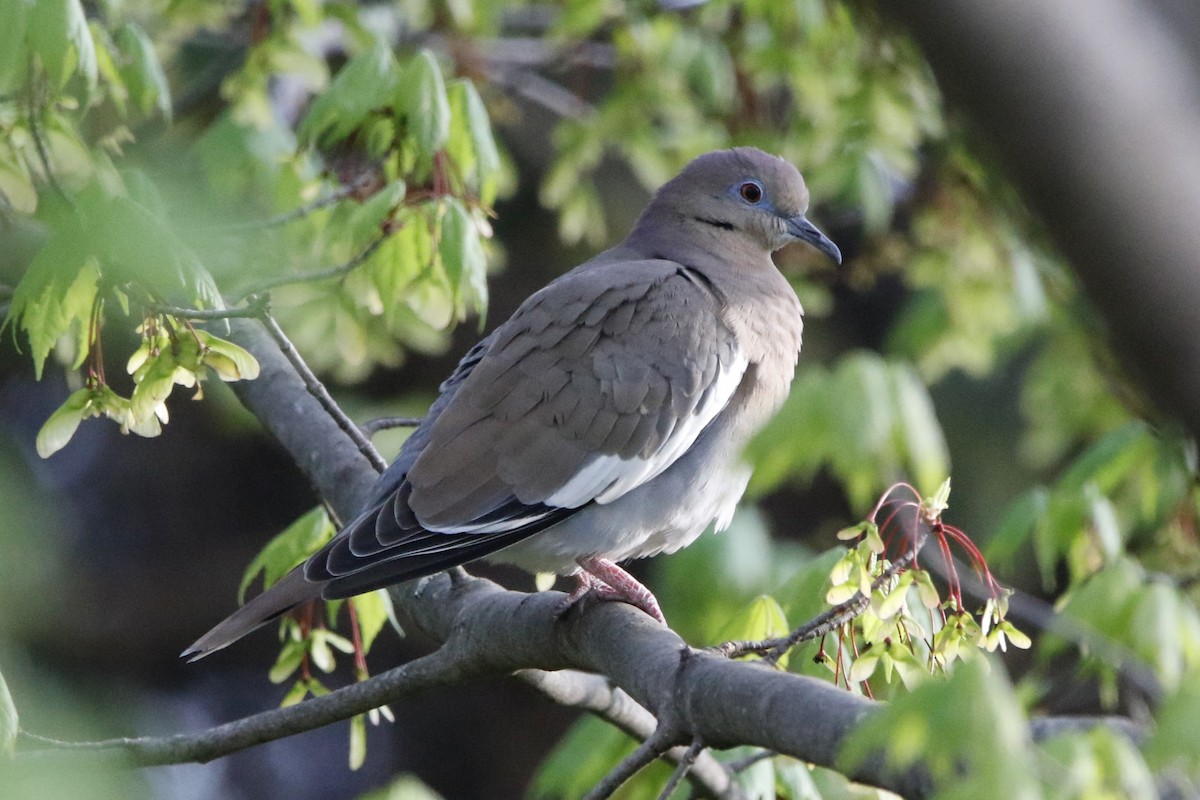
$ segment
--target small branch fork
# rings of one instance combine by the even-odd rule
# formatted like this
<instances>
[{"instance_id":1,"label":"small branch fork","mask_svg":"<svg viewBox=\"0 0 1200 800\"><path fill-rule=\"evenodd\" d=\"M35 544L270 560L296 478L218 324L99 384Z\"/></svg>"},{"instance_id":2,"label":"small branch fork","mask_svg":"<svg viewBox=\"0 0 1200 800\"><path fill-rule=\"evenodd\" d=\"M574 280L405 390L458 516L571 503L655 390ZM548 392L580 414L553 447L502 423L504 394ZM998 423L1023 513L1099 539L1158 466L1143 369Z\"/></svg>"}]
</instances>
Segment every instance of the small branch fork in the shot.
<instances>
[{"instance_id":1,"label":"small branch fork","mask_svg":"<svg viewBox=\"0 0 1200 800\"><path fill-rule=\"evenodd\" d=\"M262 220L257 220L223 226L225 230L236 232L250 232L267 228L281 226L305 217L317 211L333 205L349 197L357 195L378 177L374 173L367 171L352 181L327 194L299 207Z\"/></svg>"},{"instance_id":2,"label":"small branch fork","mask_svg":"<svg viewBox=\"0 0 1200 800\"><path fill-rule=\"evenodd\" d=\"M370 462L377 472L383 472L387 467L387 462L383 459L367 437L341 409L329 394L327 390L307 365L267 308L263 307L259 319L293 367L303 380L306 388L317 400L325 411L335 420L338 426L354 443L357 448Z\"/></svg>"},{"instance_id":3,"label":"small branch fork","mask_svg":"<svg viewBox=\"0 0 1200 800\"><path fill-rule=\"evenodd\" d=\"M276 276L262 280L240 293L240 298L247 298L281 286L318 281L343 277L364 264L384 243L391 233L386 231L377 236L360 251L344 263L323 269L300 273Z\"/></svg>"},{"instance_id":4,"label":"small branch fork","mask_svg":"<svg viewBox=\"0 0 1200 800\"><path fill-rule=\"evenodd\" d=\"M758 641L729 641L711 648L712 652L730 658L737 658L747 655L760 655L766 663L773 665L792 648L803 642L819 638L849 622L863 613L870 606L870 596L859 592L854 597L826 611L792 631L787 636ZM914 561L918 552L928 539L929 533L923 530L914 542L911 550L903 554L893 561L871 585L872 592L885 585L911 565Z\"/></svg>"},{"instance_id":5,"label":"small branch fork","mask_svg":"<svg viewBox=\"0 0 1200 800\"><path fill-rule=\"evenodd\" d=\"M355 424L336 403L323 384L307 365L270 312L270 297L265 292L248 296L246 306L234 309L199 310L156 304L148 306L149 311L186 319L208 321L241 318L256 319L262 324L293 368L303 381L306 389L320 404L322 408L351 440L360 453L367 458L377 472L383 472L387 467L387 463L373 446L368 437L369 432Z\"/></svg>"},{"instance_id":6,"label":"small branch fork","mask_svg":"<svg viewBox=\"0 0 1200 800\"><path fill-rule=\"evenodd\" d=\"M665 752L678 743L677 735L672 729L661 726L650 737L643 741L636 750L624 759L584 796L583 800L605 800L613 795L625 782L642 769L662 756ZM699 751L690 755L693 762ZM687 763L681 759L680 764ZM692 753L690 746L687 752Z\"/></svg>"}]
</instances>

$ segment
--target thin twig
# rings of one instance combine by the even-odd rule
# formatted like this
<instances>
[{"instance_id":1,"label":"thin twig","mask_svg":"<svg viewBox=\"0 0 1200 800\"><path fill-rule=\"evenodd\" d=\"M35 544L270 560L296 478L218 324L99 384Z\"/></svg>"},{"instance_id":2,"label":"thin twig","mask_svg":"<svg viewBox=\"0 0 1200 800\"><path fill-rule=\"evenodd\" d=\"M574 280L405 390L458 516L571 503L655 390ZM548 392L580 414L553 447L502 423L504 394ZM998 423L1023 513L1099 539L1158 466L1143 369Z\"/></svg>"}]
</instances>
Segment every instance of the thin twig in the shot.
<instances>
[{"instance_id":1,"label":"thin twig","mask_svg":"<svg viewBox=\"0 0 1200 800\"><path fill-rule=\"evenodd\" d=\"M702 740L697 737L691 743L678 763L670 778L663 788L659 795L659 800L667 800L690 770L697 757L704 748Z\"/></svg>"},{"instance_id":2,"label":"thin twig","mask_svg":"<svg viewBox=\"0 0 1200 800\"><path fill-rule=\"evenodd\" d=\"M418 427L424 418L418 417L382 417L367 421L359 425L360 430L365 434L370 436L382 430L403 427Z\"/></svg>"},{"instance_id":3,"label":"thin twig","mask_svg":"<svg viewBox=\"0 0 1200 800\"><path fill-rule=\"evenodd\" d=\"M309 272L278 276L265 279L240 292L239 299L263 292L280 286L312 282L345 276L366 262L388 238L388 233L381 233L361 251L346 262L336 266Z\"/></svg>"},{"instance_id":4,"label":"thin twig","mask_svg":"<svg viewBox=\"0 0 1200 800\"><path fill-rule=\"evenodd\" d=\"M483 69L489 81L540 106L561 118L574 119L586 119L592 117L595 111L594 107L560 85L530 70L515 69L490 66Z\"/></svg>"},{"instance_id":5,"label":"thin twig","mask_svg":"<svg viewBox=\"0 0 1200 800\"><path fill-rule=\"evenodd\" d=\"M660 727L632 753L621 761L594 787L584 796L583 800L605 800L610 797L628 780L643 768L658 759L670 746L674 733Z\"/></svg>"},{"instance_id":6,"label":"thin twig","mask_svg":"<svg viewBox=\"0 0 1200 800\"><path fill-rule=\"evenodd\" d=\"M658 726L656 718L622 689L603 676L572 670L558 670L551 672L535 669L527 669L516 672L514 676L525 682L557 704L586 710L616 727L638 741L649 738ZM686 777L692 785L694 793L704 797L719 797L728 800L744 800L745 795L735 782L731 770L708 751L702 751L696 758ZM676 746L665 752L664 757L678 764L686 756L686 747Z\"/></svg>"},{"instance_id":7,"label":"thin twig","mask_svg":"<svg viewBox=\"0 0 1200 800\"><path fill-rule=\"evenodd\" d=\"M195 309L155 303L146 305L147 311L187 320L198 321L214 321L241 318L259 318L263 310L253 305L237 308L215 309Z\"/></svg>"},{"instance_id":8,"label":"thin twig","mask_svg":"<svg viewBox=\"0 0 1200 800\"><path fill-rule=\"evenodd\" d=\"M1100 633L1080 619L1058 611L1050 603L1016 589L1011 589L1007 618L1021 621L1043 631L1057 635L1074 644L1082 651L1114 668L1153 704L1162 699L1163 688L1151 668L1136 654L1113 639ZM994 596L986 583L975 576L963 566L959 571L962 590L977 600L986 600ZM931 571L947 580L953 566L934 559Z\"/></svg>"},{"instance_id":9,"label":"thin twig","mask_svg":"<svg viewBox=\"0 0 1200 800\"><path fill-rule=\"evenodd\" d=\"M462 653L443 648L430 654L366 680L292 706L262 712L192 734L179 734L162 737L133 737L84 742L66 742L22 731L20 736L49 746L19 753L20 760L43 759L65 751L122 751L131 764L143 766L192 762L202 763L260 744L330 724L406 698L432 687L459 682L478 671Z\"/></svg>"},{"instance_id":10,"label":"thin twig","mask_svg":"<svg viewBox=\"0 0 1200 800\"><path fill-rule=\"evenodd\" d=\"M301 218L334 204L356 193L375 176L370 172L366 172L348 184L326 195L297 208L266 219L226 225L223 229L236 232L258 230L280 226Z\"/></svg>"},{"instance_id":11,"label":"thin twig","mask_svg":"<svg viewBox=\"0 0 1200 800\"><path fill-rule=\"evenodd\" d=\"M858 592L848 600L831 608L794 630L788 636L757 641L733 640L709 649L728 658L736 658L751 654L761 654L765 663L774 664L791 649L802 642L818 638L861 615L870 606L870 595ZM889 565L871 585L872 592L878 589L908 567L929 536L928 531L922 531L915 540L912 547Z\"/></svg>"},{"instance_id":12,"label":"thin twig","mask_svg":"<svg viewBox=\"0 0 1200 800\"><path fill-rule=\"evenodd\" d=\"M301 357L265 305L261 309L258 318L278 345L281 351L302 379L308 392L320 403L322 407L335 421L338 426L355 444L360 453L366 457L378 472L383 472L387 467L387 463L374 448L370 441L340 408Z\"/></svg>"},{"instance_id":13,"label":"thin twig","mask_svg":"<svg viewBox=\"0 0 1200 800\"><path fill-rule=\"evenodd\" d=\"M764 760L774 757L777 753L768 749L763 749L744 757L726 762L726 766L735 774L741 773L750 767Z\"/></svg>"}]
</instances>

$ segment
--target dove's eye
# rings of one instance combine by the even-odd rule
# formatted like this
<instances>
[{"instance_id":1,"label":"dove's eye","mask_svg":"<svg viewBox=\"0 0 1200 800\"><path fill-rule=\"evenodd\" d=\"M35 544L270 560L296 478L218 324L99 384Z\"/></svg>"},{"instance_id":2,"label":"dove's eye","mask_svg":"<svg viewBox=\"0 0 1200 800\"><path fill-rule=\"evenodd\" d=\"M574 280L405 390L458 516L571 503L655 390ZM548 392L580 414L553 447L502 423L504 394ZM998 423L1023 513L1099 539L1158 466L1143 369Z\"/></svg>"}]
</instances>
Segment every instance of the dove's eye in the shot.
<instances>
[{"instance_id":1,"label":"dove's eye","mask_svg":"<svg viewBox=\"0 0 1200 800\"><path fill-rule=\"evenodd\" d=\"M764 194L763 187L756 181L747 181L740 184L738 188L738 192L742 199L751 204L758 204L763 198Z\"/></svg>"}]
</instances>

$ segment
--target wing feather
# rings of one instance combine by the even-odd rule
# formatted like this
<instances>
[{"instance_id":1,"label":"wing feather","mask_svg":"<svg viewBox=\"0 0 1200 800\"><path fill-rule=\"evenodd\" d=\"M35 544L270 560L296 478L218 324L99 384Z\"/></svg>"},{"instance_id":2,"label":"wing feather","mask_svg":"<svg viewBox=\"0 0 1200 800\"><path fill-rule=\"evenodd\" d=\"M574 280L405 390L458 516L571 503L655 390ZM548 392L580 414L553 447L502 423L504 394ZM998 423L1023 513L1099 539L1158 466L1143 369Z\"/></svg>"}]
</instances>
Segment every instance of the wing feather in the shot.
<instances>
[{"instance_id":1,"label":"wing feather","mask_svg":"<svg viewBox=\"0 0 1200 800\"><path fill-rule=\"evenodd\" d=\"M340 597L464 563L545 529L592 503L610 503L662 473L686 453L736 393L749 365L721 318L720 299L668 261L618 262L578 269L531 297L508 322L470 351L442 388L442 394L385 477L391 488L312 559L306 569L310 579L330 581L325 596Z\"/></svg>"}]
</instances>

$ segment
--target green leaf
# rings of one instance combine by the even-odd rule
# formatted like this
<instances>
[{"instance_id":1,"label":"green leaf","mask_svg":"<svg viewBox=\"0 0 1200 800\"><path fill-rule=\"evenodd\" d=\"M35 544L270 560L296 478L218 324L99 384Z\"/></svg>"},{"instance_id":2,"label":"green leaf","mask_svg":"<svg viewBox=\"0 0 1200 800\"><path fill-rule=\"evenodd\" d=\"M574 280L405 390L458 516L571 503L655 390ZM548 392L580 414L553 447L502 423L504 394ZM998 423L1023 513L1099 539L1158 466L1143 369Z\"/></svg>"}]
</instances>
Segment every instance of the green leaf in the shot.
<instances>
[{"instance_id":1,"label":"green leaf","mask_svg":"<svg viewBox=\"0 0 1200 800\"><path fill-rule=\"evenodd\" d=\"M0 160L0 203L6 203L17 213L31 215L36 211L39 198L29 174L27 165L14 159L14 161Z\"/></svg>"},{"instance_id":2,"label":"green leaf","mask_svg":"<svg viewBox=\"0 0 1200 800\"><path fill-rule=\"evenodd\" d=\"M928 501L926 505L936 517L940 517L943 512L949 507L948 502L951 490L951 479L947 477Z\"/></svg>"},{"instance_id":3,"label":"green leaf","mask_svg":"<svg viewBox=\"0 0 1200 800\"><path fill-rule=\"evenodd\" d=\"M411 774L405 773L393 779L388 785L377 788L361 796L358 800L444 800L442 796L429 787L416 776Z\"/></svg>"},{"instance_id":4,"label":"green leaf","mask_svg":"<svg viewBox=\"0 0 1200 800\"><path fill-rule=\"evenodd\" d=\"M919 761L939 788L939 796L970 797L979 800L1032 800L1041 796L1035 781L1037 764L1017 699L998 668L989 669L982 658L962 663L943 681L925 680L905 694L897 694L851 733L839 757L840 768L847 770L884 753L888 769L900 771Z\"/></svg>"},{"instance_id":5,"label":"green leaf","mask_svg":"<svg viewBox=\"0 0 1200 800\"><path fill-rule=\"evenodd\" d=\"M349 759L349 767L353 771L360 769L365 762L367 745L366 738L366 719L364 714L354 715L350 722Z\"/></svg>"},{"instance_id":6,"label":"green leaf","mask_svg":"<svg viewBox=\"0 0 1200 800\"><path fill-rule=\"evenodd\" d=\"M1018 552L1030 539L1039 522L1046 513L1049 501L1049 493L1043 488L1035 488L1017 498L1009 504L995 532L986 545L985 552L988 561L1006 565L1013 565Z\"/></svg>"},{"instance_id":7,"label":"green leaf","mask_svg":"<svg viewBox=\"0 0 1200 800\"><path fill-rule=\"evenodd\" d=\"M757 641L784 636L790 631L785 613L780 605L773 597L764 594L755 598L729 621L722 630L719 638L725 641L734 640ZM780 660L780 666L786 669L786 653Z\"/></svg>"},{"instance_id":8,"label":"green leaf","mask_svg":"<svg viewBox=\"0 0 1200 800\"><path fill-rule=\"evenodd\" d=\"M25 45L27 27L34 0L6 0L0 4L0 94L6 94L17 88L22 81L26 64L28 51Z\"/></svg>"},{"instance_id":9,"label":"green leaf","mask_svg":"<svg viewBox=\"0 0 1200 800\"><path fill-rule=\"evenodd\" d=\"M308 642L294 639L287 639L268 675L269 679L272 683L278 684L288 679L299 668L309 651ZM284 698L284 704L287 704L295 689ZM302 693L299 699L304 698Z\"/></svg>"},{"instance_id":10,"label":"green leaf","mask_svg":"<svg viewBox=\"0 0 1200 800\"><path fill-rule=\"evenodd\" d=\"M388 108L398 82L398 69L390 47L380 38L367 50L351 59L338 73L326 91L315 100L298 128L299 137L304 141L326 146L342 141L365 122L370 114Z\"/></svg>"},{"instance_id":11,"label":"green leaf","mask_svg":"<svg viewBox=\"0 0 1200 800\"><path fill-rule=\"evenodd\" d=\"M90 320L96 296L100 273L94 261L87 259L74 236L75 230L67 225L50 236L16 287L9 312L3 324L15 321L28 335L36 378L40 380L46 358L61 338L74 332L75 350L73 364L77 367L87 355L90 332Z\"/></svg>"},{"instance_id":12,"label":"green leaf","mask_svg":"<svg viewBox=\"0 0 1200 800\"><path fill-rule=\"evenodd\" d=\"M457 315L460 320L464 318L468 310L482 314L486 307L488 294L486 278L486 259L480 239L478 227L464 207L457 201L451 200L442 219L441 236L439 242L439 254L453 290Z\"/></svg>"},{"instance_id":13,"label":"green leaf","mask_svg":"<svg viewBox=\"0 0 1200 800\"><path fill-rule=\"evenodd\" d=\"M380 235L385 221L392 217L403 202L406 194L406 183L402 180L397 180L389 183L362 203L352 207L346 228L350 238L357 243L366 243Z\"/></svg>"},{"instance_id":14,"label":"green leaf","mask_svg":"<svg viewBox=\"0 0 1200 800\"><path fill-rule=\"evenodd\" d=\"M272 585L327 542L335 534L335 529L323 507L317 507L301 517L270 541L248 566L239 587L239 602L243 602L247 588L259 574L263 575L264 589Z\"/></svg>"},{"instance_id":15,"label":"green leaf","mask_svg":"<svg viewBox=\"0 0 1200 800\"><path fill-rule=\"evenodd\" d=\"M36 449L40 457L48 458L62 448L70 441L82 420L88 416L86 410L92 399L92 389L83 388L72 393L60 408L55 411L42 426L36 438Z\"/></svg>"},{"instance_id":16,"label":"green leaf","mask_svg":"<svg viewBox=\"0 0 1200 800\"><path fill-rule=\"evenodd\" d=\"M28 16L28 41L58 88L62 88L70 77L77 72L83 76L88 94L94 89L97 81L97 65L94 45L80 0L37 0Z\"/></svg>"},{"instance_id":17,"label":"green leaf","mask_svg":"<svg viewBox=\"0 0 1200 800\"><path fill-rule=\"evenodd\" d=\"M6 682L0 673L0 755L6 755L11 756L14 751L16 740L20 730L18 714Z\"/></svg>"},{"instance_id":18,"label":"green leaf","mask_svg":"<svg viewBox=\"0 0 1200 800\"><path fill-rule=\"evenodd\" d=\"M1193 671L1179 688L1168 695L1157 705L1155 724L1152 735L1144 748L1147 761L1162 775L1177 771L1195 781L1200 774L1200 748L1196 748L1196 722L1200 717L1200 673Z\"/></svg>"},{"instance_id":19,"label":"green leaf","mask_svg":"<svg viewBox=\"0 0 1200 800\"><path fill-rule=\"evenodd\" d=\"M129 91L117 62L123 62L123 57L107 31L97 20L91 20L89 26L95 47L99 77L104 81L108 96L115 106L120 118L125 119L128 114Z\"/></svg>"},{"instance_id":20,"label":"green leaf","mask_svg":"<svg viewBox=\"0 0 1200 800\"><path fill-rule=\"evenodd\" d=\"M303 700L308 695L308 684L303 680L297 680L285 695L280 704L280 707L287 707L295 705Z\"/></svg>"},{"instance_id":21,"label":"green leaf","mask_svg":"<svg viewBox=\"0 0 1200 800\"><path fill-rule=\"evenodd\" d=\"M385 590L379 590L355 597L349 599L354 606L359 626L362 645L364 653L369 652L375 639L386 623L390 621L395 625L395 617L390 596Z\"/></svg>"},{"instance_id":22,"label":"green leaf","mask_svg":"<svg viewBox=\"0 0 1200 800\"><path fill-rule=\"evenodd\" d=\"M586 714L572 726L541 765L535 775L528 796L532 800L545 800L583 797L608 773L612 766L633 751L635 744L627 735L605 722ZM623 798L655 798L672 771L660 760L641 771L621 788Z\"/></svg>"},{"instance_id":23,"label":"green leaf","mask_svg":"<svg viewBox=\"0 0 1200 800\"><path fill-rule=\"evenodd\" d=\"M915 583L922 605L926 608L932 610L937 608L942 602L940 595L933 583L932 578L928 572L923 570L912 570L915 577Z\"/></svg>"},{"instance_id":24,"label":"green leaf","mask_svg":"<svg viewBox=\"0 0 1200 800\"><path fill-rule=\"evenodd\" d=\"M458 79L447 84L447 96L451 113L451 121L446 149L460 169L468 178L468 186L473 189L481 203L488 208L494 202L499 181L500 157L486 109L473 83L464 79Z\"/></svg>"},{"instance_id":25,"label":"green leaf","mask_svg":"<svg viewBox=\"0 0 1200 800\"><path fill-rule=\"evenodd\" d=\"M1135 421L1113 431L1092 445L1075 461L1060 479L1057 486L1058 490L1081 492L1086 484L1093 483L1104 493L1111 491L1144 451L1153 444L1153 434L1144 422Z\"/></svg>"},{"instance_id":26,"label":"green leaf","mask_svg":"<svg viewBox=\"0 0 1200 800\"><path fill-rule=\"evenodd\" d=\"M157 355L147 360L135 373L136 385L130 399L129 411L131 423L136 424L157 414L164 405L176 383L174 379L177 363L171 348L166 348Z\"/></svg>"},{"instance_id":27,"label":"green leaf","mask_svg":"<svg viewBox=\"0 0 1200 800\"><path fill-rule=\"evenodd\" d=\"M252 380L258 377L260 370L259 364L252 354L234 343L215 336L203 330L195 329L195 336L199 338L204 348L202 362L216 373L221 380L228 382L239 380Z\"/></svg>"},{"instance_id":28,"label":"green leaf","mask_svg":"<svg viewBox=\"0 0 1200 800\"><path fill-rule=\"evenodd\" d=\"M134 23L126 22L115 33L115 41L125 57L120 71L131 100L144 115L156 110L168 121L171 117L171 98L168 82L152 43L146 33Z\"/></svg>"},{"instance_id":29,"label":"green leaf","mask_svg":"<svg viewBox=\"0 0 1200 800\"><path fill-rule=\"evenodd\" d=\"M441 71L433 54L427 50L421 50L407 65L397 88L395 105L403 119L405 129L417 144L419 160L423 163L431 162L433 154L445 146L449 133L450 108Z\"/></svg>"}]
</instances>

